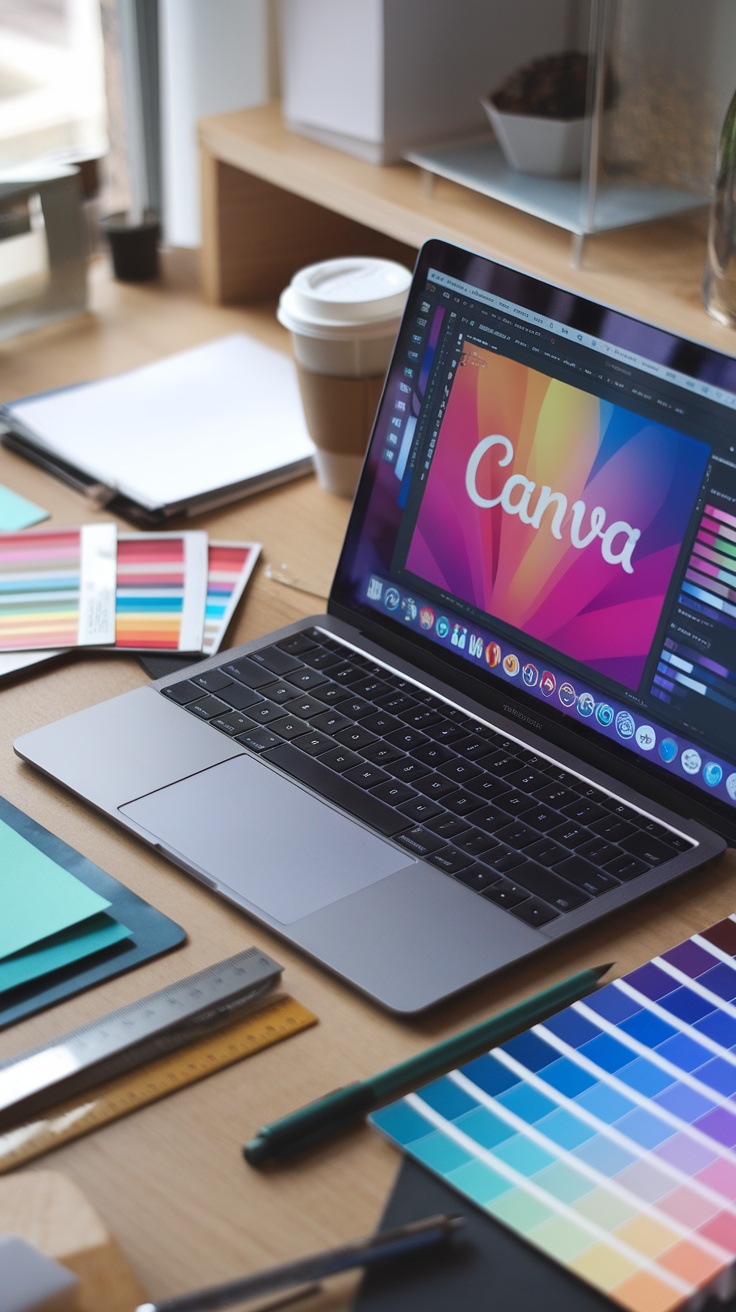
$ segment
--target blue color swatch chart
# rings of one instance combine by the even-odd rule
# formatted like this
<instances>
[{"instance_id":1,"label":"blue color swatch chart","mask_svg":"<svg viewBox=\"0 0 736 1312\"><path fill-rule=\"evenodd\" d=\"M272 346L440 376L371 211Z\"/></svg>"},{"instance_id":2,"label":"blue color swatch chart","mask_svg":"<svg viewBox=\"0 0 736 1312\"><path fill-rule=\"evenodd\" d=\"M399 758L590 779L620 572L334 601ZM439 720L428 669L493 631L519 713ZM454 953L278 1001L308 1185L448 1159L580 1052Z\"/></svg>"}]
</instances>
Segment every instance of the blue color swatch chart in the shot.
<instances>
[{"instance_id":1,"label":"blue color swatch chart","mask_svg":"<svg viewBox=\"0 0 736 1312\"><path fill-rule=\"evenodd\" d=\"M370 1119L381 1132L474 1203L631 1312L663 1312L702 1304L704 1292L727 1298L736 1285L736 920L729 917L465 1066L375 1113Z\"/></svg>"}]
</instances>

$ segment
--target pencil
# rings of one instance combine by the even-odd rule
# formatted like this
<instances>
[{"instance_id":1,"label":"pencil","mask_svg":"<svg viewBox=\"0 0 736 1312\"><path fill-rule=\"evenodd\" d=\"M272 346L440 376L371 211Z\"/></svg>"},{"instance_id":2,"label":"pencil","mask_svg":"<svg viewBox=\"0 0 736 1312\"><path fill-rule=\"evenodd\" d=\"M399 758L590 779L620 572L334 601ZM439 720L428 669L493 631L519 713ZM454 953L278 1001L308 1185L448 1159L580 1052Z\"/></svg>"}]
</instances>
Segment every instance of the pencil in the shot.
<instances>
[{"instance_id":1,"label":"pencil","mask_svg":"<svg viewBox=\"0 0 736 1312\"><path fill-rule=\"evenodd\" d=\"M441 1213L354 1241L349 1244L214 1286L139 1306L135 1312L211 1312L281 1289L313 1282L334 1274L388 1259L402 1257L447 1241L464 1225L464 1217L457 1213Z\"/></svg>"},{"instance_id":2,"label":"pencil","mask_svg":"<svg viewBox=\"0 0 736 1312\"><path fill-rule=\"evenodd\" d=\"M356 1082L334 1091L281 1119L261 1128L243 1148L244 1159L253 1166L297 1152L343 1130L373 1110L404 1092L423 1084L533 1025L558 1010L591 992L611 967L611 963L578 972L538 994L408 1059L365 1081Z\"/></svg>"}]
</instances>

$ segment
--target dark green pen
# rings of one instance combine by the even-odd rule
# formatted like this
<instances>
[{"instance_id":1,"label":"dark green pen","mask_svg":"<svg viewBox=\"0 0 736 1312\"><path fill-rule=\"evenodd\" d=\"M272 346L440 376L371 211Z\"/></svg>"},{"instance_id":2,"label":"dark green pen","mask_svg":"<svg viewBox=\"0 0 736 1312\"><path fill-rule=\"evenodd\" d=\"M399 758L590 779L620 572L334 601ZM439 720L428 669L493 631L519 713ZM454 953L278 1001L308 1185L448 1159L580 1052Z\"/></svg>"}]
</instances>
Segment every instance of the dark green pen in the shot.
<instances>
[{"instance_id":1,"label":"dark green pen","mask_svg":"<svg viewBox=\"0 0 736 1312\"><path fill-rule=\"evenodd\" d=\"M243 1149L246 1161L253 1166L297 1152L348 1127L376 1108L410 1089L418 1087L518 1033L591 992L610 967L611 963L576 973L548 989L364 1081L357 1082L334 1091L258 1131L256 1135Z\"/></svg>"}]
</instances>

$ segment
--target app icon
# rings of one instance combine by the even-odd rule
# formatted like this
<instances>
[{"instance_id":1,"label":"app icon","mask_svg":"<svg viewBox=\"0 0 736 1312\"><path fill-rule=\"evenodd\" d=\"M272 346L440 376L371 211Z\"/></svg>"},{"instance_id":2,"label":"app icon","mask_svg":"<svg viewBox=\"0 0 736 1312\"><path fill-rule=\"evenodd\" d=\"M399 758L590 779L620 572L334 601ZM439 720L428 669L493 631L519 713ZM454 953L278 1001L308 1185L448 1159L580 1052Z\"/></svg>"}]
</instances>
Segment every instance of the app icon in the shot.
<instances>
[{"instance_id":1,"label":"app icon","mask_svg":"<svg viewBox=\"0 0 736 1312\"><path fill-rule=\"evenodd\" d=\"M409 596L404 599L401 606L402 613L406 622L415 622L418 616L418 605L414 598Z\"/></svg>"},{"instance_id":2,"label":"app icon","mask_svg":"<svg viewBox=\"0 0 736 1312\"><path fill-rule=\"evenodd\" d=\"M569 708L575 704L577 697L574 687L568 682L563 682L560 686L558 693L558 697L562 705Z\"/></svg>"},{"instance_id":3,"label":"app icon","mask_svg":"<svg viewBox=\"0 0 736 1312\"><path fill-rule=\"evenodd\" d=\"M577 706L578 711L581 716L588 718L592 715L595 709L595 701L592 695L588 692L584 692L579 695Z\"/></svg>"},{"instance_id":4,"label":"app icon","mask_svg":"<svg viewBox=\"0 0 736 1312\"><path fill-rule=\"evenodd\" d=\"M498 643L492 641L487 644L485 654L486 662L492 669L500 663L502 656L501 648Z\"/></svg>"},{"instance_id":5,"label":"app icon","mask_svg":"<svg viewBox=\"0 0 736 1312\"><path fill-rule=\"evenodd\" d=\"M468 629L456 623L453 627L451 639L451 644L460 650L464 650L466 646Z\"/></svg>"},{"instance_id":6,"label":"app icon","mask_svg":"<svg viewBox=\"0 0 736 1312\"><path fill-rule=\"evenodd\" d=\"M450 625L449 621L446 617L441 615L437 620L436 625L436 633L441 638L445 638L448 634L450 629Z\"/></svg>"},{"instance_id":7,"label":"app icon","mask_svg":"<svg viewBox=\"0 0 736 1312\"><path fill-rule=\"evenodd\" d=\"M400 594L397 588L393 586L389 586L386 590L384 597L384 602L387 609L394 612L398 607L400 603Z\"/></svg>"},{"instance_id":8,"label":"app icon","mask_svg":"<svg viewBox=\"0 0 736 1312\"><path fill-rule=\"evenodd\" d=\"M602 702L597 705L595 713L596 718L603 727L607 727L612 724L614 717L614 713L613 709L609 704Z\"/></svg>"},{"instance_id":9,"label":"app icon","mask_svg":"<svg viewBox=\"0 0 736 1312\"><path fill-rule=\"evenodd\" d=\"M537 667L530 663L524 665L522 672L522 679L526 686L533 687L537 684L539 677L539 673Z\"/></svg>"},{"instance_id":10,"label":"app icon","mask_svg":"<svg viewBox=\"0 0 736 1312\"><path fill-rule=\"evenodd\" d=\"M656 735L654 729L650 726L644 725L638 727L635 734L637 744L642 751L652 751L656 745Z\"/></svg>"},{"instance_id":11,"label":"app icon","mask_svg":"<svg viewBox=\"0 0 736 1312\"><path fill-rule=\"evenodd\" d=\"M708 761L703 768L703 776L706 783L709 787L715 787L720 783L723 776L723 771L720 765L712 761Z\"/></svg>"},{"instance_id":12,"label":"app icon","mask_svg":"<svg viewBox=\"0 0 736 1312\"><path fill-rule=\"evenodd\" d=\"M422 607L419 614L420 626L423 630L431 630L434 624L435 617L433 610L429 607Z\"/></svg>"},{"instance_id":13,"label":"app icon","mask_svg":"<svg viewBox=\"0 0 736 1312\"><path fill-rule=\"evenodd\" d=\"M510 654L503 659L503 667L506 674L510 677L516 677L519 671L520 663L516 655Z\"/></svg>"},{"instance_id":14,"label":"app icon","mask_svg":"<svg viewBox=\"0 0 736 1312\"><path fill-rule=\"evenodd\" d=\"M636 726L632 716L628 711L619 711L615 718L615 728L617 733L622 739L627 740L634 736Z\"/></svg>"},{"instance_id":15,"label":"app icon","mask_svg":"<svg viewBox=\"0 0 736 1312\"><path fill-rule=\"evenodd\" d=\"M693 775L698 773L701 767L702 762L700 754L696 750L691 748L683 751L680 758L682 767L686 773Z\"/></svg>"},{"instance_id":16,"label":"app icon","mask_svg":"<svg viewBox=\"0 0 736 1312\"><path fill-rule=\"evenodd\" d=\"M726 787L729 797L736 802L736 773L731 773L726 780Z\"/></svg>"},{"instance_id":17,"label":"app icon","mask_svg":"<svg viewBox=\"0 0 736 1312\"><path fill-rule=\"evenodd\" d=\"M659 745L659 755L665 763L670 763L675 760L678 750L678 746L674 739L670 738L664 738Z\"/></svg>"},{"instance_id":18,"label":"app icon","mask_svg":"<svg viewBox=\"0 0 736 1312\"><path fill-rule=\"evenodd\" d=\"M383 585L381 580L375 576L371 576L367 590L367 596L368 600L377 601L381 600L383 589Z\"/></svg>"},{"instance_id":19,"label":"app icon","mask_svg":"<svg viewBox=\"0 0 736 1312\"><path fill-rule=\"evenodd\" d=\"M555 690L557 685L555 676L549 671L545 670L542 674L540 681L540 690L545 697L551 697Z\"/></svg>"}]
</instances>

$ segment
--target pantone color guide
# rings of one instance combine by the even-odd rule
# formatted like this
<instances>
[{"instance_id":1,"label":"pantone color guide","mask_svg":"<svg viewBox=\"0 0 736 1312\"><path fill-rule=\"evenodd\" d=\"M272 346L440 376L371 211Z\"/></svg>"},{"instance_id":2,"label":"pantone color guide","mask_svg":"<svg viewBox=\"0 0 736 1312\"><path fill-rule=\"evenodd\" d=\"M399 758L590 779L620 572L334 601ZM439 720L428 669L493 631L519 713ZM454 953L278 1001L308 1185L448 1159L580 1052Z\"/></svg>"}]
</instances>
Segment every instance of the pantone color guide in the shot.
<instances>
[{"instance_id":1,"label":"pantone color guide","mask_svg":"<svg viewBox=\"0 0 736 1312\"><path fill-rule=\"evenodd\" d=\"M236 607L251 575L261 549L261 544L228 542L209 542L208 563L208 579L202 650L205 655L213 655L218 651Z\"/></svg>"},{"instance_id":2,"label":"pantone color guide","mask_svg":"<svg viewBox=\"0 0 736 1312\"><path fill-rule=\"evenodd\" d=\"M115 647L129 650L198 652L202 649L205 602L207 590L207 536L205 532L189 531L180 533L122 534L118 535Z\"/></svg>"},{"instance_id":3,"label":"pantone color guide","mask_svg":"<svg viewBox=\"0 0 736 1312\"><path fill-rule=\"evenodd\" d=\"M379 1130L474 1203L631 1312L661 1312L702 1303L704 1290L726 1298L736 1287L736 916L717 924L500 1047L374 1114L371 1119Z\"/></svg>"},{"instance_id":4,"label":"pantone color guide","mask_svg":"<svg viewBox=\"0 0 736 1312\"><path fill-rule=\"evenodd\" d=\"M0 535L0 651L23 651L109 643L114 640L115 608L116 529L114 524L101 523L80 528L35 530Z\"/></svg>"}]
</instances>

